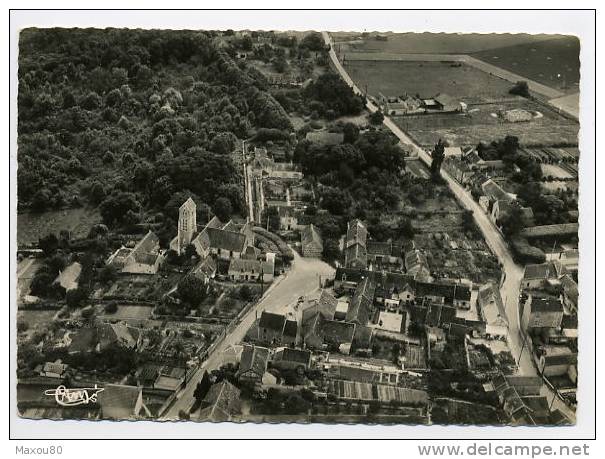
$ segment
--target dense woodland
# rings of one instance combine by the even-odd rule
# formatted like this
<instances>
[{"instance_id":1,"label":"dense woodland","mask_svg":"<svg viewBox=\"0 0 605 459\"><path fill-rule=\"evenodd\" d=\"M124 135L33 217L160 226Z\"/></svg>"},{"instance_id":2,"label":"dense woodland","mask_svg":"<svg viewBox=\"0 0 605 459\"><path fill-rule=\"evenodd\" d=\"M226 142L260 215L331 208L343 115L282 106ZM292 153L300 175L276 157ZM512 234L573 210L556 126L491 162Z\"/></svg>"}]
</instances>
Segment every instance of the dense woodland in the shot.
<instances>
[{"instance_id":1,"label":"dense woodland","mask_svg":"<svg viewBox=\"0 0 605 459\"><path fill-rule=\"evenodd\" d=\"M235 62L229 53L219 48L212 32L141 30L28 29L21 33L19 62L18 187L20 210L40 211L68 206L99 205L105 224L127 228L144 221L163 220L162 213L174 218L178 203L173 200L190 194L205 204L199 212L208 212L208 206L224 217L241 211L243 201L240 171L231 154L240 138L245 138L257 128L269 128L289 132L292 128L284 109L266 90L266 81L259 72L244 62Z\"/></svg>"}]
</instances>

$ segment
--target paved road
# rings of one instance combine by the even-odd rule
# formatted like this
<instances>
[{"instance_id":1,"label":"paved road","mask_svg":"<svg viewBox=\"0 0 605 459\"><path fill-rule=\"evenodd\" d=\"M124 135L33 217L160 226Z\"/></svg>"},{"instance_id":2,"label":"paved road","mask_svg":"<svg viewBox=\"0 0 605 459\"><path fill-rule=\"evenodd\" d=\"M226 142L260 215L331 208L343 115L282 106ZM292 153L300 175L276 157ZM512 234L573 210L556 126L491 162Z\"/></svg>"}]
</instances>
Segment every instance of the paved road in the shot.
<instances>
[{"instance_id":1,"label":"paved road","mask_svg":"<svg viewBox=\"0 0 605 459\"><path fill-rule=\"evenodd\" d=\"M334 269L321 260L301 257L293 251L294 258L290 272L268 291L261 301L246 314L241 321L204 362L191 378L186 387L179 395L177 400L161 419L168 420L178 419L178 414L180 410L188 411L194 403L193 391L203 375L204 371L219 368L223 361L223 353L242 341L247 331L261 312L265 310L273 312L284 312L288 304L296 300L299 296L306 295L319 288L320 275L322 279L334 276Z\"/></svg>"},{"instance_id":2,"label":"paved road","mask_svg":"<svg viewBox=\"0 0 605 459\"><path fill-rule=\"evenodd\" d=\"M523 345L523 339L520 333L519 312L519 300L520 282L523 275L523 268L515 263L506 242L499 231L479 205L465 189L445 171L441 171L442 176L460 203L467 209L472 211L474 219L482 233L486 242L492 251L497 257L502 265L505 277L500 290L504 301L509 322L508 345L515 359L519 359L519 372L524 375L536 376L537 372L532 362L530 354ZM422 161L430 166L431 160L430 154L420 147L387 116L385 116L384 123L402 142L410 146ZM330 56L333 64L347 84L358 94L363 95L339 61L331 45ZM561 409L570 419L575 420L575 414L562 402L557 397L552 407ZM379 109L375 104L368 100L367 107L369 111L374 112ZM545 384L542 391L549 395L547 399L551 400L554 394ZM326 44L332 45L330 35L326 32L322 32L323 37Z\"/></svg>"}]
</instances>

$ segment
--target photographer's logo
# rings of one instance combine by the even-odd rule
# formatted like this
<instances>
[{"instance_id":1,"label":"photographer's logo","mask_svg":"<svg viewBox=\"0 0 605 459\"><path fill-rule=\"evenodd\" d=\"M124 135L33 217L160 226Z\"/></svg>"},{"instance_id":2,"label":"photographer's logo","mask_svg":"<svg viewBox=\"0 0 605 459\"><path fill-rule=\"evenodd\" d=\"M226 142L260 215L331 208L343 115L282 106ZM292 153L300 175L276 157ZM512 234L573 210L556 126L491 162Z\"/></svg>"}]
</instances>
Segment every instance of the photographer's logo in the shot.
<instances>
[{"instance_id":1,"label":"photographer's logo","mask_svg":"<svg viewBox=\"0 0 605 459\"><path fill-rule=\"evenodd\" d=\"M44 394L50 396L54 396L57 403L62 406L73 406L84 405L97 402L97 395L105 389L100 388L95 384L94 388L77 388L69 389L62 385L61 385L54 389L45 390Z\"/></svg>"}]
</instances>

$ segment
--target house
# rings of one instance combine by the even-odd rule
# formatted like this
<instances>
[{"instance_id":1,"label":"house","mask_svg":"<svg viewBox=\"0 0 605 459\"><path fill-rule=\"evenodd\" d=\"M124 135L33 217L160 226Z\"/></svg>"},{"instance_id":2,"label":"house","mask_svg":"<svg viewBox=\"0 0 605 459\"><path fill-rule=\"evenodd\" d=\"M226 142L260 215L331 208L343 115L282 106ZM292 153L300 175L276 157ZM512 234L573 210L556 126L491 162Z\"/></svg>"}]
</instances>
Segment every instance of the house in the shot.
<instances>
[{"instance_id":1,"label":"house","mask_svg":"<svg viewBox=\"0 0 605 459\"><path fill-rule=\"evenodd\" d=\"M504 305L499 290L495 285L490 283L482 286L479 290L477 299L480 313L487 326L486 333L493 336L499 336L503 337L507 336L509 324Z\"/></svg>"},{"instance_id":2,"label":"house","mask_svg":"<svg viewBox=\"0 0 605 459\"><path fill-rule=\"evenodd\" d=\"M123 322L118 323L106 323L100 324L97 328L97 340L98 338L97 350L102 351L112 346L120 346L129 349L133 349L138 346L141 335L139 330L129 326Z\"/></svg>"},{"instance_id":3,"label":"house","mask_svg":"<svg viewBox=\"0 0 605 459\"><path fill-rule=\"evenodd\" d=\"M272 282L274 275L274 258L270 252L266 256L266 260L254 260L239 258L231 259L228 270L228 275L230 279L237 282L248 281L253 281Z\"/></svg>"},{"instance_id":4,"label":"house","mask_svg":"<svg viewBox=\"0 0 605 459\"><path fill-rule=\"evenodd\" d=\"M386 96L381 93L379 93L378 99L382 110L384 114L393 116L404 115L410 113L422 113L422 103L419 99L407 95L403 96Z\"/></svg>"},{"instance_id":5,"label":"house","mask_svg":"<svg viewBox=\"0 0 605 459\"><path fill-rule=\"evenodd\" d=\"M569 274L561 276L560 280L563 290L561 297L563 303L569 310L571 312L575 314L578 310L578 285Z\"/></svg>"},{"instance_id":6,"label":"house","mask_svg":"<svg viewBox=\"0 0 605 459\"><path fill-rule=\"evenodd\" d=\"M302 306L302 320L304 324L310 317L314 317L316 314L320 314L325 319L330 320L334 319L338 303L338 300L330 293L326 290L323 289L318 299L310 302Z\"/></svg>"},{"instance_id":7,"label":"house","mask_svg":"<svg viewBox=\"0 0 605 459\"><path fill-rule=\"evenodd\" d=\"M348 222L347 231L345 238L345 267L350 268L366 268L367 264L367 240L368 232L366 227L360 220L356 219L355 220Z\"/></svg>"},{"instance_id":8,"label":"house","mask_svg":"<svg viewBox=\"0 0 605 459\"><path fill-rule=\"evenodd\" d=\"M263 252L258 248L253 246L247 246L243 253L242 252L241 257L242 259L253 260L257 260Z\"/></svg>"},{"instance_id":9,"label":"house","mask_svg":"<svg viewBox=\"0 0 605 459\"><path fill-rule=\"evenodd\" d=\"M305 257L317 258L321 258L323 251L323 244L322 239L316 227L312 223L302 229L301 234L301 239L302 255Z\"/></svg>"},{"instance_id":10,"label":"house","mask_svg":"<svg viewBox=\"0 0 605 459\"><path fill-rule=\"evenodd\" d=\"M457 157L445 157L442 168L450 175L461 184L465 185L470 182L473 172L472 168L466 162L462 160Z\"/></svg>"},{"instance_id":11,"label":"house","mask_svg":"<svg viewBox=\"0 0 605 459\"><path fill-rule=\"evenodd\" d=\"M425 255L419 249L414 249L405 253L404 264L405 262L406 273L411 276L416 280L420 280L427 281L431 279L430 272L427 259Z\"/></svg>"},{"instance_id":12,"label":"house","mask_svg":"<svg viewBox=\"0 0 605 459\"><path fill-rule=\"evenodd\" d=\"M207 232L209 241L210 253L223 260L227 260L240 258L242 254L247 246L246 236L239 232L225 230L214 228L207 228Z\"/></svg>"},{"instance_id":13,"label":"house","mask_svg":"<svg viewBox=\"0 0 605 459\"><path fill-rule=\"evenodd\" d=\"M540 357L538 364L538 369L543 376L550 377L569 375L570 371L573 375L573 373L577 364L577 353L572 352L569 348L561 346L549 346L543 348L543 353Z\"/></svg>"},{"instance_id":14,"label":"house","mask_svg":"<svg viewBox=\"0 0 605 459\"><path fill-rule=\"evenodd\" d=\"M521 283L522 288L532 289L544 286L546 282L556 280L566 273L565 269L561 263L557 260L537 264L526 265Z\"/></svg>"},{"instance_id":15,"label":"house","mask_svg":"<svg viewBox=\"0 0 605 459\"><path fill-rule=\"evenodd\" d=\"M346 321L354 323L358 325L365 326L369 320L373 309L374 294L376 286L372 279L368 276L359 284L351 300L346 316Z\"/></svg>"},{"instance_id":16,"label":"house","mask_svg":"<svg viewBox=\"0 0 605 459\"><path fill-rule=\"evenodd\" d=\"M295 345L298 335L298 324L296 320L291 319L287 319L284 325L283 334L282 333L281 343L285 345Z\"/></svg>"},{"instance_id":17,"label":"house","mask_svg":"<svg viewBox=\"0 0 605 459\"><path fill-rule=\"evenodd\" d=\"M511 201L517 198L515 195L508 193L499 185L492 179L490 178L481 185L481 188L484 196L486 196L491 204L501 200L507 201Z\"/></svg>"},{"instance_id":18,"label":"house","mask_svg":"<svg viewBox=\"0 0 605 459\"><path fill-rule=\"evenodd\" d=\"M40 376L49 377L47 378L63 379L66 375L66 371L68 368L68 364L63 364L61 360L59 359L54 362L46 362L43 367L40 373Z\"/></svg>"},{"instance_id":19,"label":"house","mask_svg":"<svg viewBox=\"0 0 605 459\"><path fill-rule=\"evenodd\" d=\"M311 352L307 350L294 349L290 348L282 348L275 351L271 362L273 367L280 369L287 369L291 370L296 369L307 369L311 367Z\"/></svg>"},{"instance_id":20,"label":"house","mask_svg":"<svg viewBox=\"0 0 605 459\"><path fill-rule=\"evenodd\" d=\"M165 366L160 369L154 382L153 387L155 389L176 392L183 384L185 380L187 370L185 368Z\"/></svg>"},{"instance_id":21,"label":"house","mask_svg":"<svg viewBox=\"0 0 605 459\"><path fill-rule=\"evenodd\" d=\"M116 384L108 384L104 386L104 390L98 393L98 402L100 406L101 418L106 419L113 419L117 420L134 419L142 417L146 413L146 408L143 403L142 391L141 387Z\"/></svg>"},{"instance_id":22,"label":"house","mask_svg":"<svg viewBox=\"0 0 605 459\"><path fill-rule=\"evenodd\" d=\"M344 134L324 131L313 131L306 134L305 139L310 142L319 144L325 146L333 146L338 145L343 143L344 139Z\"/></svg>"},{"instance_id":23,"label":"house","mask_svg":"<svg viewBox=\"0 0 605 459\"><path fill-rule=\"evenodd\" d=\"M370 272L363 270L354 268L350 268L338 267L335 274L334 285L335 290L343 290L348 293L352 293L356 290L357 284Z\"/></svg>"},{"instance_id":24,"label":"house","mask_svg":"<svg viewBox=\"0 0 605 459\"><path fill-rule=\"evenodd\" d=\"M424 107L428 110L436 110L444 112L458 112L462 111L466 107L463 103L444 93L440 93L431 99L424 99L423 102Z\"/></svg>"},{"instance_id":25,"label":"house","mask_svg":"<svg viewBox=\"0 0 605 459\"><path fill-rule=\"evenodd\" d=\"M563 317L564 311L562 303L558 298L546 297L542 297L532 293L527 298L523 307L522 322L525 330L536 328L560 328Z\"/></svg>"},{"instance_id":26,"label":"house","mask_svg":"<svg viewBox=\"0 0 605 459\"><path fill-rule=\"evenodd\" d=\"M211 386L201 405L201 410L199 414L199 420L203 421L218 422L226 422L231 420L233 415L238 414L240 407L240 390L226 380L224 380Z\"/></svg>"},{"instance_id":27,"label":"house","mask_svg":"<svg viewBox=\"0 0 605 459\"><path fill-rule=\"evenodd\" d=\"M290 206L279 206L277 209L279 220L279 226L280 230L284 231L288 231L293 230L298 226L298 219L294 207Z\"/></svg>"},{"instance_id":28,"label":"house","mask_svg":"<svg viewBox=\"0 0 605 459\"><path fill-rule=\"evenodd\" d=\"M263 378L267 369L270 352L268 348L251 345L244 345L241 357L240 365L236 375L240 381L254 384L258 383L262 383Z\"/></svg>"},{"instance_id":29,"label":"house","mask_svg":"<svg viewBox=\"0 0 605 459\"><path fill-rule=\"evenodd\" d=\"M258 324L258 339L267 343L281 343L287 318L284 315L263 311Z\"/></svg>"},{"instance_id":30,"label":"house","mask_svg":"<svg viewBox=\"0 0 605 459\"><path fill-rule=\"evenodd\" d=\"M213 258L207 256L201 260L191 272L194 276L202 281L206 284L211 280L215 278L217 270L217 265Z\"/></svg>"},{"instance_id":31,"label":"house","mask_svg":"<svg viewBox=\"0 0 605 459\"><path fill-rule=\"evenodd\" d=\"M368 261L378 265L389 264L396 264L401 262L400 256L396 255L400 253L401 249L400 245L393 244L393 242L382 242L370 240L367 243L366 252Z\"/></svg>"},{"instance_id":32,"label":"house","mask_svg":"<svg viewBox=\"0 0 605 459\"><path fill-rule=\"evenodd\" d=\"M156 274L164 260L164 252L160 249L159 238L150 230L135 246L132 250L122 247L112 254L105 264L115 266L124 273L143 274Z\"/></svg>"},{"instance_id":33,"label":"house","mask_svg":"<svg viewBox=\"0 0 605 459\"><path fill-rule=\"evenodd\" d=\"M344 353L349 353L354 338L356 327L356 323L326 319L319 313L308 316L302 325L303 335L303 343L308 348L322 350L326 348L331 349L337 349Z\"/></svg>"},{"instance_id":34,"label":"house","mask_svg":"<svg viewBox=\"0 0 605 459\"><path fill-rule=\"evenodd\" d=\"M67 291L75 289L78 287L78 279L80 275L82 268L79 262L74 262L69 265L63 270L59 272L59 274L53 283L57 283Z\"/></svg>"}]
</instances>

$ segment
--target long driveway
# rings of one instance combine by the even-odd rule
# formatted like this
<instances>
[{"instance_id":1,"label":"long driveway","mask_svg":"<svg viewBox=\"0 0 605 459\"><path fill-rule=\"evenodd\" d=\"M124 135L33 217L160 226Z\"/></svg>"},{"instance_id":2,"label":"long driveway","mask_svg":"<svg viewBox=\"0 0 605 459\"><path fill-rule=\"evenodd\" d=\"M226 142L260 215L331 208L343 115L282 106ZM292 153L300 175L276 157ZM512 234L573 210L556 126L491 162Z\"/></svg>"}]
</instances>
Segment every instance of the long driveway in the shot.
<instances>
[{"instance_id":1,"label":"long driveway","mask_svg":"<svg viewBox=\"0 0 605 459\"><path fill-rule=\"evenodd\" d=\"M242 319L232 332L228 334L203 363L191 378L187 385L180 393L176 401L161 419L170 420L178 419L179 410L189 411L194 402L193 393L204 372L219 368L224 360L224 353L242 341L247 331L252 325L261 312L265 310L273 312L285 312L288 305L294 301L300 296L306 295L319 288L321 280L334 276L334 269L329 265L318 259L300 257L294 250L294 258L291 268L283 279L278 280L276 284L268 290L264 296Z\"/></svg>"},{"instance_id":2,"label":"long driveway","mask_svg":"<svg viewBox=\"0 0 605 459\"><path fill-rule=\"evenodd\" d=\"M509 322L508 344L514 358L518 360L519 372L524 375L533 376L538 375L530 354L523 344L523 338L520 331L519 314L519 302L520 282L523 275L523 268L515 263L510 252L508 245L499 231L471 195L454 179L447 172L441 171L442 176L458 200L466 209L470 210L489 247L497 257L502 265L505 275L500 291L504 301ZM430 154L418 145L386 115L383 122L402 142L410 146L413 150L424 163L430 166L431 160ZM330 36L327 32L322 32L325 43L330 45L330 57L334 66L346 83L350 86L356 94L363 95L339 61L333 48ZM558 408L574 421L575 413L559 399L555 398L552 408ZM377 111L378 107L368 99L366 108L371 112ZM545 384L543 390L543 395L550 394L547 399L551 400L554 395Z\"/></svg>"}]
</instances>

